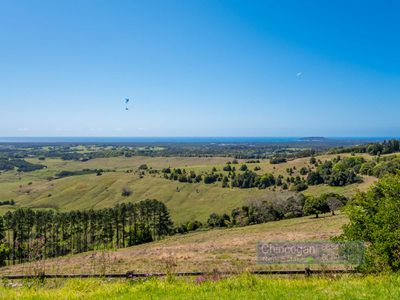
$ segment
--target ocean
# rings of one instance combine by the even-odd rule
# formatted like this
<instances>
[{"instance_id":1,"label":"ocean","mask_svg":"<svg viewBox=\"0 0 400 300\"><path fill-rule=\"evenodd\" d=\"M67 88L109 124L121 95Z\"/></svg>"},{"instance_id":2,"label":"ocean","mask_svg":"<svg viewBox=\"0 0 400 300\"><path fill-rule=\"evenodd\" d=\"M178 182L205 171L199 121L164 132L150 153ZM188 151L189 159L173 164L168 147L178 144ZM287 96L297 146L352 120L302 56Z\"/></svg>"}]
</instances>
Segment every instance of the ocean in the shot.
<instances>
[{"instance_id":1,"label":"ocean","mask_svg":"<svg viewBox=\"0 0 400 300\"><path fill-rule=\"evenodd\" d=\"M349 141L372 142L381 141L396 138L394 137L0 137L0 143L261 143L298 142L308 140L335 141Z\"/></svg>"}]
</instances>

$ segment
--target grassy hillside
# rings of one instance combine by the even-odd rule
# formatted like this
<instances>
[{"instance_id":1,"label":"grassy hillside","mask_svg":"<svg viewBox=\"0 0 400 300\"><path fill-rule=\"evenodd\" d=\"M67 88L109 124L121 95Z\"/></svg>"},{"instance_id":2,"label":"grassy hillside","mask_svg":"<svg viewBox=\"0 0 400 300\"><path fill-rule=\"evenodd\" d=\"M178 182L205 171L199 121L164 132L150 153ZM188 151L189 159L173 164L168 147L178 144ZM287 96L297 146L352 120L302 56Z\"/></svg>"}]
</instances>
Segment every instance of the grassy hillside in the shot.
<instances>
[{"instance_id":1,"label":"grassy hillside","mask_svg":"<svg viewBox=\"0 0 400 300\"><path fill-rule=\"evenodd\" d=\"M126 272L131 271L147 273L165 271L166 265L171 261L176 263L175 271L211 271L216 268L221 271L234 271L238 272L268 267L256 264L256 245L258 241L293 241L326 240L341 233L342 226L346 223L347 219L344 215L326 215L317 219L310 217L299 218L279 221L244 227L193 232L189 234L171 236L159 241L107 252L98 251L95 255L91 252L53 259L46 261L46 273L73 273ZM26 274L32 272L33 264L22 264L0 269L0 274ZM284 268L288 266L280 266Z\"/></svg>"},{"instance_id":2,"label":"grassy hillside","mask_svg":"<svg viewBox=\"0 0 400 300\"><path fill-rule=\"evenodd\" d=\"M167 180L157 175L146 174L142 179L138 174L125 172L129 170L136 170L142 164L146 164L156 170L170 166L198 172L209 171L215 166L220 173L229 158L214 157L210 158L164 157L117 157L115 158L102 158L90 160L86 162L72 161L65 161L58 159L49 159L42 161L35 159L27 159L33 163L41 163L47 165L46 169L25 173L18 173L14 171L0 173L0 201L13 199L17 206L0 206L0 213L18 207L47 208L62 210L109 207L124 201L138 201L147 198L154 198L165 202L170 210L175 223L196 219L205 221L211 212L228 213L234 208L245 204L251 199L261 198L266 199L288 198L290 192L278 189L274 192L271 188L263 190L255 189L240 189L222 188L220 182L208 185L201 183L195 184L183 183ZM260 167L259 174L270 172L277 176L281 174L287 176L286 169L290 167L296 167L295 177L302 166L308 166L309 158L302 158L275 165L270 164L268 160L263 160L259 163L247 165L252 171L256 165ZM353 194L358 190L364 190L376 179L366 176L363 183L340 187L333 187L322 185L311 187L305 192L311 194L319 194L323 192L333 191L347 195ZM67 177L50 181L47 179L62 171L75 171L83 169L101 169L109 171L100 176L92 174ZM128 197L122 197L121 189L127 187L133 191L132 195ZM333 158L333 154L317 157L322 161ZM237 166L244 162L242 159Z\"/></svg>"}]
</instances>

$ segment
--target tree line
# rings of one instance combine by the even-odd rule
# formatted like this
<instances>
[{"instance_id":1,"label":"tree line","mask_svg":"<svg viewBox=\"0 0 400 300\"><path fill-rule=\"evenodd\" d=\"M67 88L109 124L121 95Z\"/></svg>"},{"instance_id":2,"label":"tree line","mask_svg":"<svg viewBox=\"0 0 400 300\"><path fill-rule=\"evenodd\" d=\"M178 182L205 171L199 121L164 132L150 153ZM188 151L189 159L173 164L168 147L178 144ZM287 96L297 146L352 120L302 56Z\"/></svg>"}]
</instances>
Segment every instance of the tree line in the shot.
<instances>
[{"instance_id":1,"label":"tree line","mask_svg":"<svg viewBox=\"0 0 400 300\"><path fill-rule=\"evenodd\" d=\"M11 158L0 158L0 171L10 171L15 169L19 172L29 172L42 169L46 167L46 166L39 164L33 164L24 160L24 159L15 158L9 159Z\"/></svg>"},{"instance_id":2,"label":"tree line","mask_svg":"<svg viewBox=\"0 0 400 300\"><path fill-rule=\"evenodd\" d=\"M123 203L110 208L106 208L98 210L78 210L67 212L55 212L51 210L34 210L27 208L20 208L14 211L10 211L0 218L0 265L20 263L32 260L32 252L38 241L44 245L40 254L41 258L55 257L72 253L78 253L103 248L121 248L148 242L159 239L173 231L173 225L167 207L160 201L148 199L137 203Z\"/></svg>"},{"instance_id":3,"label":"tree line","mask_svg":"<svg viewBox=\"0 0 400 300\"><path fill-rule=\"evenodd\" d=\"M342 147L333 149L329 152L334 153L367 153L373 155L387 154L399 152L400 150L400 141L395 139L391 139L393 140L384 140L383 142L371 143L349 147Z\"/></svg>"},{"instance_id":4,"label":"tree line","mask_svg":"<svg viewBox=\"0 0 400 300\"><path fill-rule=\"evenodd\" d=\"M230 215L226 214L219 215L221 214L212 213L207 221L207 227L218 227L247 226L248 225L257 224L285 219L310 215L315 215L316 219L321 214L330 212L334 215L337 210L347 203L347 197L333 193L326 193L316 197L310 196L306 196L302 194L297 194L284 200L278 201L258 200L252 201L247 205L233 209Z\"/></svg>"}]
</instances>

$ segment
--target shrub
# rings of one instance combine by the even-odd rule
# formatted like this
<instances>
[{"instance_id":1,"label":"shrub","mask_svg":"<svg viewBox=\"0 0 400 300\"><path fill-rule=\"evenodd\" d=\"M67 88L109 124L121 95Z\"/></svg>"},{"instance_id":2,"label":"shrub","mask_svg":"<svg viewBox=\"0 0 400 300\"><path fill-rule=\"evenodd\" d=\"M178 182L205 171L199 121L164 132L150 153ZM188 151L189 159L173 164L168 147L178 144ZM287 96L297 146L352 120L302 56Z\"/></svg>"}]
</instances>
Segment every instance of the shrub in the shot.
<instances>
[{"instance_id":1,"label":"shrub","mask_svg":"<svg viewBox=\"0 0 400 300\"><path fill-rule=\"evenodd\" d=\"M278 164L287 162L286 158L280 157L277 157L270 159L270 163L273 164Z\"/></svg>"},{"instance_id":2,"label":"shrub","mask_svg":"<svg viewBox=\"0 0 400 300\"><path fill-rule=\"evenodd\" d=\"M132 193L132 192L129 188L125 187L122 189L122 191L121 195L124 197L127 197L131 195Z\"/></svg>"},{"instance_id":3,"label":"shrub","mask_svg":"<svg viewBox=\"0 0 400 300\"><path fill-rule=\"evenodd\" d=\"M339 238L348 240L361 241L365 241L368 245L366 253L366 260L365 267L371 269L382 270L386 269L396 271L400 270L400 237L400 175L385 175L377 184L373 186L366 192L362 193L360 192L348 203L346 211L350 220L349 224L344 226L344 234Z\"/></svg>"},{"instance_id":4,"label":"shrub","mask_svg":"<svg viewBox=\"0 0 400 300\"><path fill-rule=\"evenodd\" d=\"M302 182L297 182L299 183L294 184L291 189L293 191L300 192L305 190L309 187L308 186L306 183Z\"/></svg>"}]
</instances>

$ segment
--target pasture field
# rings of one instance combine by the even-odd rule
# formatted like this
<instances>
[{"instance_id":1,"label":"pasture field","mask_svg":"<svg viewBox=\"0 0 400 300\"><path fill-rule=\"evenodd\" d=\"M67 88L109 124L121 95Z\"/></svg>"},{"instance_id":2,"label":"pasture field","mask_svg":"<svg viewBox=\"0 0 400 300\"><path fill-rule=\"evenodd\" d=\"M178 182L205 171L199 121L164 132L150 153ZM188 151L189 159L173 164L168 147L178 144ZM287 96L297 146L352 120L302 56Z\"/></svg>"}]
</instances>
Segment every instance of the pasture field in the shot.
<instances>
[{"instance_id":1,"label":"pasture field","mask_svg":"<svg viewBox=\"0 0 400 300\"><path fill-rule=\"evenodd\" d=\"M334 215L326 214L317 219L313 217L306 217L290 219L243 227L197 231L182 235L178 234L153 242L116 250L88 252L45 260L45 267L46 273L86 274L101 273L117 273L136 272L143 273L166 272L169 263L173 263L175 272L191 272L198 271L207 272L216 269L220 271L239 272L268 268L268 265L260 265L256 263L256 245L258 241L302 241L315 240L319 241L328 240L332 237L340 234L343 226L348 221L344 214ZM35 265L26 263L0 268L0 275L9 274L31 274ZM285 269L300 268L304 270L304 266L287 266L281 265L280 268ZM315 266L319 268L324 266Z\"/></svg>"},{"instance_id":2,"label":"pasture field","mask_svg":"<svg viewBox=\"0 0 400 300\"><path fill-rule=\"evenodd\" d=\"M268 199L272 200L289 197L292 192L269 188L262 190L255 188L248 189L228 188L222 188L220 182L212 184L196 183L182 183L161 178L162 174L147 174L140 176L136 171L140 165L145 164L154 169L160 169L168 167L177 168L184 168L188 171L192 170L197 173L208 172L214 167L220 172L224 173L223 166L233 158L217 157L202 158L194 157L115 157L93 159L85 162L77 161L66 161L59 159L47 159L43 162L33 158L26 159L33 163L41 163L47 166L46 169L25 173L18 173L14 171L0 173L0 201L14 199L16 206L0 206L0 213L19 207L29 207L37 209L53 209L63 211L68 210L110 207L120 202L135 202L148 198L152 198L165 202L171 213L173 221L177 224L195 219L204 222L212 212L221 213L230 213L232 209L243 205L254 199ZM258 163L247 164L251 171L257 166L261 169L256 172L262 174L266 172L272 173L276 176L280 175L287 176L286 168L295 168L293 176L297 176L301 167L308 166L309 158L299 158L285 163L272 165L268 160L262 160ZM311 186L304 193L317 195L323 192L333 191L348 196L353 194L358 190L365 190L377 179L364 175L364 182L343 187L332 187L325 185ZM83 169L102 169L106 171L99 177L95 174L79 175L50 180L48 179L61 171L79 171ZM120 192L125 186L133 191L130 197L123 197ZM336 155L324 155L316 157L322 161L332 159ZM239 160L238 168L246 160ZM367 160L372 157L368 155L363 155Z\"/></svg>"},{"instance_id":3,"label":"pasture field","mask_svg":"<svg viewBox=\"0 0 400 300\"><path fill-rule=\"evenodd\" d=\"M10 287L0 286L0 299L17 299L230 299L277 299L281 300L290 299L341 299L345 300L360 299L400 299L400 275L360 276L318 277L305 278L301 276L297 277L271 277L250 275L246 274L225 278L176 278L150 279L135 281L100 279L82 279L54 280L41 284L34 284L27 282L14 283L22 286Z\"/></svg>"}]
</instances>

